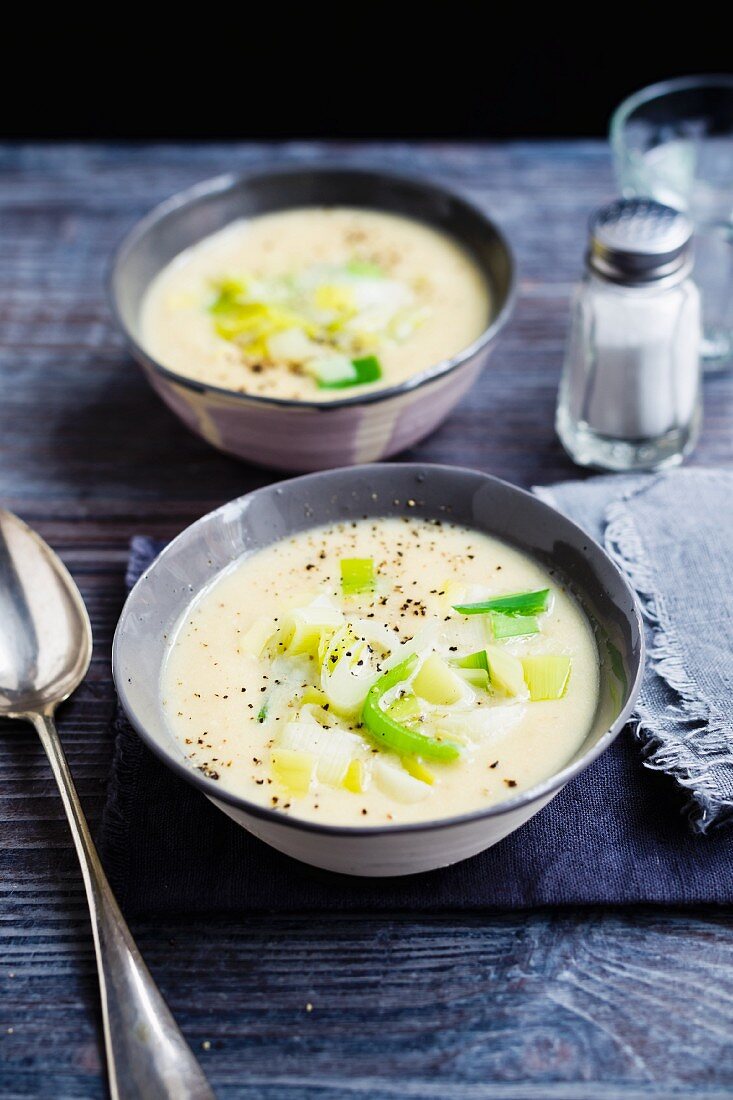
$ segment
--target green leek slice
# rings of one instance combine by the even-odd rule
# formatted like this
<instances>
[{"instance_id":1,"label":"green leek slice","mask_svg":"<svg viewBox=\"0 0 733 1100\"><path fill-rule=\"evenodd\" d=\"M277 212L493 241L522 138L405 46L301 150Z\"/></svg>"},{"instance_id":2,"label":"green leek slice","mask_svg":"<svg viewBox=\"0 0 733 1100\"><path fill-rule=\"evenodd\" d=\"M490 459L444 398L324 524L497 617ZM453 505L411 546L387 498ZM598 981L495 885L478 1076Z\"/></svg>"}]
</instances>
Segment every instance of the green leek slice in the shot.
<instances>
[{"instance_id":1,"label":"green leek slice","mask_svg":"<svg viewBox=\"0 0 733 1100\"><path fill-rule=\"evenodd\" d=\"M353 734L337 727L325 728L319 725L313 720L289 722L280 732L273 752L284 749L311 754L315 761L315 772L319 781L335 787L340 786L353 759L362 751L366 752L366 746L360 738Z\"/></svg>"},{"instance_id":2,"label":"green leek slice","mask_svg":"<svg viewBox=\"0 0 733 1100\"><path fill-rule=\"evenodd\" d=\"M367 775L366 768L363 761L357 758L352 760L349 765L342 781L342 786L347 790L353 793L364 793L367 783Z\"/></svg>"},{"instance_id":3,"label":"green leek slice","mask_svg":"<svg viewBox=\"0 0 733 1100\"><path fill-rule=\"evenodd\" d=\"M454 605L454 609L460 613L466 615L481 614L496 611L512 615L537 615L547 610L550 596L550 588L536 591L518 593L494 598L474 603Z\"/></svg>"},{"instance_id":4,"label":"green leek slice","mask_svg":"<svg viewBox=\"0 0 733 1100\"><path fill-rule=\"evenodd\" d=\"M500 640L518 636L532 635L538 633L540 629L536 616L530 615L509 614L494 611L489 613L490 622L494 639Z\"/></svg>"},{"instance_id":5,"label":"green leek slice","mask_svg":"<svg viewBox=\"0 0 733 1100\"><path fill-rule=\"evenodd\" d=\"M358 376L357 371L352 362L347 356L334 354L308 360L304 364L304 369L314 377L319 387L328 389L341 388L358 384Z\"/></svg>"},{"instance_id":6,"label":"green leek slice","mask_svg":"<svg viewBox=\"0 0 733 1100\"><path fill-rule=\"evenodd\" d=\"M352 360L352 364L357 372L357 380L359 384L363 384L379 380L382 376L382 371L379 359L373 355L363 357Z\"/></svg>"},{"instance_id":7,"label":"green leek slice","mask_svg":"<svg viewBox=\"0 0 733 1100\"><path fill-rule=\"evenodd\" d=\"M414 679L412 687L415 694L430 703L441 706L450 706L457 702L464 694L461 682L454 671L437 654L433 653L426 658Z\"/></svg>"},{"instance_id":8,"label":"green leek slice","mask_svg":"<svg viewBox=\"0 0 733 1100\"><path fill-rule=\"evenodd\" d=\"M489 668L489 677L491 685L508 696L518 696L526 693L524 670L521 661L499 646L489 646L486 650Z\"/></svg>"},{"instance_id":9,"label":"green leek slice","mask_svg":"<svg viewBox=\"0 0 733 1100\"><path fill-rule=\"evenodd\" d=\"M403 756L417 755L429 759L449 761L457 759L461 752L460 747L452 742L438 740L415 731L394 720L381 706L382 697L399 684L409 679L419 660L417 654L413 654L378 679L368 692L362 711L361 720L377 742Z\"/></svg>"},{"instance_id":10,"label":"green leek slice","mask_svg":"<svg viewBox=\"0 0 733 1100\"><path fill-rule=\"evenodd\" d=\"M323 637L329 639L338 628L343 625L343 616L339 610L327 597L319 596L306 605L290 611L283 619L283 631L291 630L287 643L287 652L291 655L305 653L316 655Z\"/></svg>"},{"instance_id":11,"label":"green leek slice","mask_svg":"<svg viewBox=\"0 0 733 1100\"><path fill-rule=\"evenodd\" d=\"M485 650L480 650L460 658L453 659L450 663L458 668L472 670L480 669L488 672L488 662Z\"/></svg>"},{"instance_id":12,"label":"green leek slice","mask_svg":"<svg viewBox=\"0 0 733 1100\"><path fill-rule=\"evenodd\" d=\"M410 775L419 780L430 785L435 784L435 776L424 764L422 760L416 756L409 756L402 758L402 764L405 769Z\"/></svg>"},{"instance_id":13,"label":"green leek slice","mask_svg":"<svg viewBox=\"0 0 733 1100\"><path fill-rule=\"evenodd\" d=\"M305 364L306 370L315 375L319 388L337 389L370 383L379 380L382 376L382 371L379 359L373 355L351 360L343 356L335 355L316 360L312 360Z\"/></svg>"},{"instance_id":14,"label":"green leek slice","mask_svg":"<svg viewBox=\"0 0 733 1100\"><path fill-rule=\"evenodd\" d=\"M208 308L212 314L225 314L237 308L239 299L246 293L246 285L240 280L231 277L218 280L216 284L217 296Z\"/></svg>"},{"instance_id":15,"label":"green leek slice","mask_svg":"<svg viewBox=\"0 0 733 1100\"><path fill-rule=\"evenodd\" d=\"M256 301L248 302L233 301L227 306L221 305L216 311L215 329L219 335L228 340L246 343L267 339L276 333L300 327L308 333L310 325L303 318L282 307Z\"/></svg>"},{"instance_id":16,"label":"green leek slice","mask_svg":"<svg viewBox=\"0 0 733 1100\"><path fill-rule=\"evenodd\" d=\"M324 704L328 706L329 702L328 696L324 692L317 688L312 686L307 686L304 691L301 700L301 705L314 705L323 708Z\"/></svg>"},{"instance_id":17,"label":"green leek slice","mask_svg":"<svg viewBox=\"0 0 733 1100\"><path fill-rule=\"evenodd\" d=\"M272 770L274 779L294 794L301 795L307 794L310 788L316 762L315 758L311 753L283 748L279 748L272 753Z\"/></svg>"},{"instance_id":18,"label":"green leek slice","mask_svg":"<svg viewBox=\"0 0 733 1100\"><path fill-rule=\"evenodd\" d=\"M522 661L524 676L529 692L531 701L557 700L563 697L567 689L571 672L572 662L570 657L565 655L545 655L541 656L526 657Z\"/></svg>"},{"instance_id":19,"label":"green leek slice","mask_svg":"<svg viewBox=\"0 0 733 1100\"><path fill-rule=\"evenodd\" d=\"M430 312L420 301L419 287L390 278L380 266L362 257L343 264L314 263L296 271L265 277L226 277L212 282L212 293L207 306L214 332L238 346L250 362L265 361L300 365L315 377L319 387L339 388L375 382L383 375L377 356L383 346L406 340Z\"/></svg>"},{"instance_id":20,"label":"green leek slice","mask_svg":"<svg viewBox=\"0 0 733 1100\"><path fill-rule=\"evenodd\" d=\"M298 715L302 718L311 718L318 725L325 728L332 728L335 716L330 712L328 701L325 706L314 704L302 704Z\"/></svg>"},{"instance_id":21,"label":"green leek slice","mask_svg":"<svg viewBox=\"0 0 733 1100\"><path fill-rule=\"evenodd\" d=\"M347 625L336 632L332 637L323 655L321 666L321 688L328 698L330 704L337 712L346 715L356 715L362 706L369 690L378 678L378 673L373 668L369 659L368 644L355 635L352 627Z\"/></svg>"},{"instance_id":22,"label":"green leek slice","mask_svg":"<svg viewBox=\"0 0 733 1100\"><path fill-rule=\"evenodd\" d=\"M352 259L346 265L346 270L348 274L355 277L370 278L375 278L379 279L384 278L384 270L377 264L366 260Z\"/></svg>"},{"instance_id":23,"label":"green leek slice","mask_svg":"<svg viewBox=\"0 0 733 1100\"><path fill-rule=\"evenodd\" d=\"M353 291L350 287L336 283L323 283L315 289L314 300L316 307L320 310L337 313L348 317L355 312L355 301Z\"/></svg>"},{"instance_id":24,"label":"green leek slice","mask_svg":"<svg viewBox=\"0 0 733 1100\"><path fill-rule=\"evenodd\" d=\"M488 671L480 668L474 668L472 669L458 669L457 674L467 683L473 687L482 690L488 690L489 684L489 675Z\"/></svg>"},{"instance_id":25,"label":"green leek slice","mask_svg":"<svg viewBox=\"0 0 733 1100\"><path fill-rule=\"evenodd\" d=\"M394 647L394 636L387 628L371 619L356 619L340 629L330 638L328 646L319 653L321 664L320 686L337 712L346 716L354 716L360 712L369 689L379 678L384 665L384 654L390 653Z\"/></svg>"},{"instance_id":26,"label":"green leek slice","mask_svg":"<svg viewBox=\"0 0 733 1100\"><path fill-rule=\"evenodd\" d=\"M340 561L342 588L344 595L356 594L373 591L375 586L375 572L373 558L345 558Z\"/></svg>"},{"instance_id":27,"label":"green leek slice","mask_svg":"<svg viewBox=\"0 0 733 1100\"><path fill-rule=\"evenodd\" d=\"M416 696L411 692L403 695L392 702L387 709L386 713L397 722L404 723L413 720L419 716L421 712L421 706Z\"/></svg>"}]
</instances>

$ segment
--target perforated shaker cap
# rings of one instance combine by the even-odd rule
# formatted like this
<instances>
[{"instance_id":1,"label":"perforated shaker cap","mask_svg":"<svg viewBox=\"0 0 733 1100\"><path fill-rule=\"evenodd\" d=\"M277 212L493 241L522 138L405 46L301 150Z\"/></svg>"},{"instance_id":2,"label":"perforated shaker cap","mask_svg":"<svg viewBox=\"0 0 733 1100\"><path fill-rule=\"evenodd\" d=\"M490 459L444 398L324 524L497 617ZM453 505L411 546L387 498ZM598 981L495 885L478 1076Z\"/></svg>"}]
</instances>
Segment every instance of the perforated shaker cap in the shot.
<instances>
[{"instance_id":1,"label":"perforated shaker cap","mask_svg":"<svg viewBox=\"0 0 733 1100\"><path fill-rule=\"evenodd\" d=\"M631 198L618 200L596 211L590 221L590 242L588 262L594 272L614 282L636 285L679 281L689 273L692 260L691 250L692 224L683 213L651 199Z\"/></svg>"}]
</instances>

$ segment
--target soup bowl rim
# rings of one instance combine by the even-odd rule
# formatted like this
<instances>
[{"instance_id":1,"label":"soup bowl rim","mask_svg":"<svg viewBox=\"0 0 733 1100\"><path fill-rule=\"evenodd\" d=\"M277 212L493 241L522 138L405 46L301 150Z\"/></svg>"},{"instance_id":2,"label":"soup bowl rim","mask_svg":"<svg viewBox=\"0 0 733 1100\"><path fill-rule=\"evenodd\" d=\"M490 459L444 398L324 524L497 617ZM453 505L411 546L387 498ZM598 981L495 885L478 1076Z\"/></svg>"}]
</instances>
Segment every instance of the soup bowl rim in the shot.
<instances>
[{"instance_id":1,"label":"soup bowl rim","mask_svg":"<svg viewBox=\"0 0 733 1100\"><path fill-rule=\"evenodd\" d=\"M377 403L415 391L432 382L453 373L471 361L490 344L509 319L515 303L517 292L516 264L512 248L500 227L476 204L459 191L434 183L418 173L392 170L386 171L330 160L328 164L285 164L278 162L243 171L226 173L201 181L175 193L156 205L134 224L118 245L113 256L107 280L107 295L113 317L134 357L147 365L161 378L198 393L207 393L231 399L237 403L284 409L292 408L325 411ZM351 174L365 179L371 177L377 183L406 183L442 199L448 198L463 207L493 233L507 260L509 272L507 289L500 307L477 338L453 356L445 358L394 385L340 398L328 399L295 399L243 392L186 376L166 367L147 351L125 320L119 299L118 284L129 254L143 237L150 232L171 213L237 187L257 178L296 176L303 173L327 175ZM405 211L401 215L424 224L430 223ZM299 207L285 206L278 210L261 213L285 212ZM449 229L444 234L454 241L459 239ZM380 211L378 207L364 206L360 209ZM481 270L482 280L489 282L485 271Z\"/></svg>"}]
</instances>

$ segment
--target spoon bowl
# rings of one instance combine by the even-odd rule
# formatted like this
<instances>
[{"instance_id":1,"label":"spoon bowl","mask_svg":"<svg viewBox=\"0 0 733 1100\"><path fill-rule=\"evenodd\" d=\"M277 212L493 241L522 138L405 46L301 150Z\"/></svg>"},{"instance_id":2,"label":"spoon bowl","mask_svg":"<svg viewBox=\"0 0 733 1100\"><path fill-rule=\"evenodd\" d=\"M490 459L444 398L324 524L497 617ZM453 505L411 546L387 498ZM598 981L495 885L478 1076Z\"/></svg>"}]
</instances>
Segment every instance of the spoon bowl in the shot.
<instances>
[{"instance_id":1,"label":"spoon bowl","mask_svg":"<svg viewBox=\"0 0 733 1100\"><path fill-rule=\"evenodd\" d=\"M35 532L10 512L0 509L0 676L0 715L12 718L26 717L33 712L49 713L75 690L86 674L92 655L92 632L87 612L78 590L61 560Z\"/></svg>"}]
</instances>

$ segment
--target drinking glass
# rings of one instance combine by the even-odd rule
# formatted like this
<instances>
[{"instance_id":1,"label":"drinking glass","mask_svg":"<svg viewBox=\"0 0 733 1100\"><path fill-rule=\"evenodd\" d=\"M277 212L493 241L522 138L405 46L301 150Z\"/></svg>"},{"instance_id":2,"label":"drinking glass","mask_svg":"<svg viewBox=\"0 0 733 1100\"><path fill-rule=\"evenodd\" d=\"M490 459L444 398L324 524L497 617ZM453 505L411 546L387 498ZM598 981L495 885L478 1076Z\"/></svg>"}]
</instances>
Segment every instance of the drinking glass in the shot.
<instances>
[{"instance_id":1,"label":"drinking glass","mask_svg":"<svg viewBox=\"0 0 733 1100\"><path fill-rule=\"evenodd\" d=\"M695 262L693 275L702 295L703 338L702 353L704 368L710 372L733 366L733 74L679 78L655 84L632 95L618 107L611 120L610 137L618 181L623 195L650 197L686 212L695 225Z\"/></svg>"}]
</instances>

